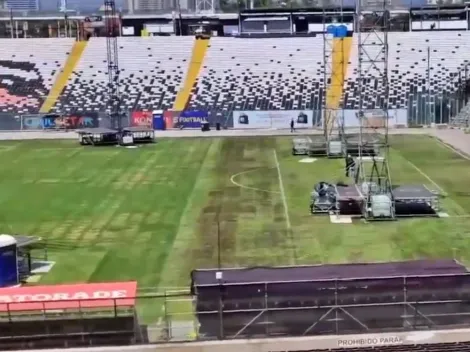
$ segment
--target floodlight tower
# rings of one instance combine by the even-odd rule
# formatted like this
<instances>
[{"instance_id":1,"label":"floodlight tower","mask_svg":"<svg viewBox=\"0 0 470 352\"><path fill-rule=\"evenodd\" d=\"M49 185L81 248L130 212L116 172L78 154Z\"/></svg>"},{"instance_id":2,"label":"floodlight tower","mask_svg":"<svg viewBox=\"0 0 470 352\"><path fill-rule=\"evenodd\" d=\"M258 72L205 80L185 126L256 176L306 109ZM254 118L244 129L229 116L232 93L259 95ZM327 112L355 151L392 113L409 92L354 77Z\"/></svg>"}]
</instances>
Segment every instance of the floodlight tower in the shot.
<instances>
[{"instance_id":1,"label":"floodlight tower","mask_svg":"<svg viewBox=\"0 0 470 352\"><path fill-rule=\"evenodd\" d=\"M324 96L323 109L324 133L326 144L326 152L328 157L343 157L347 150L344 131L344 109L340 108L340 104L342 99L343 85L345 83L347 63L344 62L345 59L343 47L344 42L342 38L337 38L335 24L343 24L348 21L344 21L343 0L340 0L336 6L329 6L329 2L323 1L323 36Z\"/></svg>"},{"instance_id":2,"label":"floodlight tower","mask_svg":"<svg viewBox=\"0 0 470 352\"><path fill-rule=\"evenodd\" d=\"M356 183L361 189L364 196L363 209L363 214L366 219L395 219L395 202L393 197L389 166L388 113L389 91L388 66L388 34L390 19L390 14L387 0L377 0L365 4L360 0L357 3L357 72L359 99L358 117L360 122L360 128L358 146L358 157L356 161ZM370 87L370 81L375 83L375 87Z\"/></svg>"},{"instance_id":3,"label":"floodlight tower","mask_svg":"<svg viewBox=\"0 0 470 352\"><path fill-rule=\"evenodd\" d=\"M108 108L110 116L111 126L116 129L121 130L121 105L119 71L118 48L119 26L119 19L116 10L116 5L114 0L104 0L105 12L105 19L104 17L106 34L108 75Z\"/></svg>"}]
</instances>

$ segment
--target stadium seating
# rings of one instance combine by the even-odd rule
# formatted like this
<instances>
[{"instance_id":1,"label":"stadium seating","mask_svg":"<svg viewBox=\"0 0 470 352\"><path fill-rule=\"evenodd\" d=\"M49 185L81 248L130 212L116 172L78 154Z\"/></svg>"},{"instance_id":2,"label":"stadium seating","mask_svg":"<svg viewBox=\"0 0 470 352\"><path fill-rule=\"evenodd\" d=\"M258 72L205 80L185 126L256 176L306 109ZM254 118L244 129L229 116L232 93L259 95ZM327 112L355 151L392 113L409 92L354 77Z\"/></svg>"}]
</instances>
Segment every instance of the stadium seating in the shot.
<instances>
[{"instance_id":1,"label":"stadium seating","mask_svg":"<svg viewBox=\"0 0 470 352\"><path fill-rule=\"evenodd\" d=\"M266 38L262 39L212 38L201 70L189 100L188 108L210 110L213 116L230 117L232 110L321 110L324 93L323 38L318 36L306 38ZM464 67L470 61L470 32L436 32L418 33L389 33L389 50L390 108L409 108L429 90L434 97L429 99L437 104L440 96L449 96L455 92L458 83L466 73ZM122 102L122 110L171 109L188 71L194 42L194 37L122 37L118 43ZM12 50L0 52L0 112L20 114L37 112L52 86L73 44L71 39L1 39L0 44ZM52 111L62 113L106 111L108 84L106 38L92 38ZM346 81L341 106L348 109L358 109L357 34L353 40ZM367 107L373 109L385 104L374 70L368 70L368 79L363 85ZM374 47L368 47L369 56L374 57ZM379 41L376 36L369 36L369 42Z\"/></svg>"},{"instance_id":2,"label":"stadium seating","mask_svg":"<svg viewBox=\"0 0 470 352\"><path fill-rule=\"evenodd\" d=\"M193 37L121 37L118 41L120 76L121 107L124 111L134 110L171 109L176 95L185 79L192 50ZM106 38L92 38L88 44L79 63L69 79L68 83L61 97L55 106L53 111L68 112L79 112L83 111L92 112L105 111L107 103L108 76L107 51Z\"/></svg>"},{"instance_id":3,"label":"stadium seating","mask_svg":"<svg viewBox=\"0 0 470 352\"><path fill-rule=\"evenodd\" d=\"M0 50L0 112L19 114L30 113L37 113L60 72L63 65L74 43L74 39L50 38L45 39L0 39L0 47L8 50Z\"/></svg>"},{"instance_id":4,"label":"stadium seating","mask_svg":"<svg viewBox=\"0 0 470 352\"><path fill-rule=\"evenodd\" d=\"M306 38L279 38L257 39L221 38L212 38L203 68L200 73L197 83L193 90L189 105L193 109L208 109L224 116L235 110L291 110L316 109L320 107L321 103L323 80L323 38L321 36Z\"/></svg>"},{"instance_id":5,"label":"stadium seating","mask_svg":"<svg viewBox=\"0 0 470 352\"><path fill-rule=\"evenodd\" d=\"M428 87L432 95L437 95L431 101L437 100L439 96L444 96L455 92L459 78L459 73L470 60L469 48L470 32L457 32L435 31L424 34L419 32L390 33L388 37L389 47L389 56L388 65L390 88L389 108L407 108L419 94L426 94ZM344 96L343 107L350 109L357 108L359 92L357 78L357 45L358 37L354 36L351 56ZM364 95L368 109L378 108L384 103L380 97L384 93L382 89L383 85L379 84L376 78L377 74L372 68L366 73L364 67L362 71L369 79L363 83ZM367 46L367 52L371 58L377 57L382 46ZM377 36L372 35L364 39L369 43L379 43ZM364 63L363 66L371 66L371 63ZM431 70L428 75L428 64ZM364 60L370 60L366 56Z\"/></svg>"}]
</instances>

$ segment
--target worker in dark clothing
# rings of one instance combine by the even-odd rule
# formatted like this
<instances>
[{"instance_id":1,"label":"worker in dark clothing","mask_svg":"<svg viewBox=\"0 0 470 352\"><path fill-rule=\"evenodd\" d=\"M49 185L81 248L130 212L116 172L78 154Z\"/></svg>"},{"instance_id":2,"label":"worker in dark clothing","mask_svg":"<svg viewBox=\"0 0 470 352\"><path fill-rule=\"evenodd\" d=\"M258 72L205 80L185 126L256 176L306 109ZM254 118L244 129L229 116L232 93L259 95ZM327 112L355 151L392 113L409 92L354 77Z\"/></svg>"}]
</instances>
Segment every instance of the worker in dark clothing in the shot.
<instances>
[{"instance_id":1,"label":"worker in dark clothing","mask_svg":"<svg viewBox=\"0 0 470 352\"><path fill-rule=\"evenodd\" d=\"M291 133L295 132L294 121L294 119L292 118L290 123Z\"/></svg>"},{"instance_id":2,"label":"worker in dark clothing","mask_svg":"<svg viewBox=\"0 0 470 352\"><path fill-rule=\"evenodd\" d=\"M355 166L355 162L354 158L350 155L348 155L346 159L346 177L349 177L353 175Z\"/></svg>"}]
</instances>

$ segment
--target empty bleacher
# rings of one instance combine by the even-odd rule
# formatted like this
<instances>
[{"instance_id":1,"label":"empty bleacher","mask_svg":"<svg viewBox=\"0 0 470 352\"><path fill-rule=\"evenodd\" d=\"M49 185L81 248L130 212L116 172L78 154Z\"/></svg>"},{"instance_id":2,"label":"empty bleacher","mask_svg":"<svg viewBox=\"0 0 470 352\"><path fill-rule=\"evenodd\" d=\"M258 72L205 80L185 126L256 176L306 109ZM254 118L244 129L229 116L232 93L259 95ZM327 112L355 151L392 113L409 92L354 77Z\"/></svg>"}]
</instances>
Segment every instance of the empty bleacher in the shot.
<instances>
[{"instance_id":1,"label":"empty bleacher","mask_svg":"<svg viewBox=\"0 0 470 352\"><path fill-rule=\"evenodd\" d=\"M266 38L260 39L212 38L196 82L192 89L187 108L209 110L212 116L230 117L233 110L321 110L325 100L323 36L305 38ZM389 109L414 108L424 102L447 107L446 97L452 97L465 81L467 73L465 67L470 61L470 32L440 32L428 32L390 33L388 70L390 86ZM183 87L191 61L194 37L124 37L118 39L122 107L123 111L138 110L173 109L176 96ZM0 113L26 114L38 112L61 70L74 41L70 39L53 38L49 39L0 39L0 45L10 48L0 53ZM92 38L52 111L60 113L89 112L105 112L108 101L108 68L105 38ZM357 35L354 35L343 93L339 106L348 109L358 109L359 91L357 65ZM364 96L368 109L380 108L384 104L382 87L372 69L365 73L369 77L363 84ZM367 50L372 58L382 46L369 46ZM379 39L371 35L368 40L372 43Z\"/></svg>"},{"instance_id":2,"label":"empty bleacher","mask_svg":"<svg viewBox=\"0 0 470 352\"><path fill-rule=\"evenodd\" d=\"M74 43L74 39L50 38L45 39L0 39L0 47L7 50L0 50L0 113L7 113L22 114L27 113L37 113L42 105L61 70L66 59Z\"/></svg>"},{"instance_id":3,"label":"empty bleacher","mask_svg":"<svg viewBox=\"0 0 470 352\"><path fill-rule=\"evenodd\" d=\"M470 61L470 32L454 32L436 31L423 33L419 32L395 33L389 33L388 39L389 47L388 72L389 80L389 100L388 104L390 109L407 108L414 104L418 98L430 92L430 101L437 103L440 98L453 94L458 88L459 80L465 79L465 67ZM346 85L343 106L348 109L357 109L359 102L359 89L357 80L358 74L357 69L358 39L356 35L353 40L353 46ZM381 108L382 102L379 97L384 95L383 86L377 81L377 72L371 63L366 63L362 65L371 67L367 73L363 67L362 71L367 77L367 81L363 83L364 98L368 109ZM367 47L367 52L370 58L364 56L364 60L370 60L378 56L382 47L377 36L372 35L366 38L368 44L375 44ZM380 63L376 65L381 70ZM428 75L428 66L430 70Z\"/></svg>"},{"instance_id":4,"label":"empty bleacher","mask_svg":"<svg viewBox=\"0 0 470 352\"><path fill-rule=\"evenodd\" d=\"M321 98L323 94L323 38L320 36L307 38L279 38L257 39L221 38L212 38L210 44L203 67L192 93L189 104L191 109L208 109L223 116L234 110L289 110L318 109L321 105Z\"/></svg>"},{"instance_id":5,"label":"empty bleacher","mask_svg":"<svg viewBox=\"0 0 470 352\"><path fill-rule=\"evenodd\" d=\"M120 72L119 76L120 80L121 106L124 111L137 110L168 109L172 108L176 95L184 82L192 51L193 37L123 37L118 39L118 50ZM107 51L106 38L92 38L88 44L79 63L69 79L68 83L53 111L66 113L86 111L91 112L105 111L108 101L108 76Z\"/></svg>"}]
</instances>

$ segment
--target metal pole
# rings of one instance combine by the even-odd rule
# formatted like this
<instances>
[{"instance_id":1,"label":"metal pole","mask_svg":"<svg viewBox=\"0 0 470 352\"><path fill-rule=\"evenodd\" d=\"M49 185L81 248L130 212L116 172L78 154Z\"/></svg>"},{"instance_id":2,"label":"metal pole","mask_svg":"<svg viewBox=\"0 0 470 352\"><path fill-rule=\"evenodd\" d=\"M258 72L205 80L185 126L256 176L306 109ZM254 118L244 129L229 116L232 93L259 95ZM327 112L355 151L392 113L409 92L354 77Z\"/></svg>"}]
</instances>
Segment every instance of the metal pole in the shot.
<instances>
[{"instance_id":1,"label":"metal pole","mask_svg":"<svg viewBox=\"0 0 470 352\"><path fill-rule=\"evenodd\" d=\"M178 15L178 19L179 35L181 36L183 35L182 30L182 20L181 7L180 0L177 1Z\"/></svg>"},{"instance_id":2,"label":"metal pole","mask_svg":"<svg viewBox=\"0 0 470 352\"><path fill-rule=\"evenodd\" d=\"M218 218L217 221L217 245L218 251L217 249L218 255L218 269L220 270L222 266L221 263L221 248L220 231L220 223Z\"/></svg>"},{"instance_id":3,"label":"metal pole","mask_svg":"<svg viewBox=\"0 0 470 352\"><path fill-rule=\"evenodd\" d=\"M13 11L14 10L10 9L10 22L11 36L12 40L14 38L13 29Z\"/></svg>"},{"instance_id":4,"label":"metal pole","mask_svg":"<svg viewBox=\"0 0 470 352\"><path fill-rule=\"evenodd\" d=\"M429 118L430 112L429 114L430 107L429 109L430 99L430 46L428 46L427 51L427 103L426 114L429 116L426 116L427 125L428 123L429 125Z\"/></svg>"}]
</instances>

